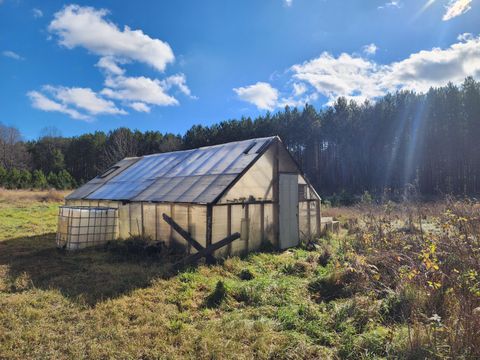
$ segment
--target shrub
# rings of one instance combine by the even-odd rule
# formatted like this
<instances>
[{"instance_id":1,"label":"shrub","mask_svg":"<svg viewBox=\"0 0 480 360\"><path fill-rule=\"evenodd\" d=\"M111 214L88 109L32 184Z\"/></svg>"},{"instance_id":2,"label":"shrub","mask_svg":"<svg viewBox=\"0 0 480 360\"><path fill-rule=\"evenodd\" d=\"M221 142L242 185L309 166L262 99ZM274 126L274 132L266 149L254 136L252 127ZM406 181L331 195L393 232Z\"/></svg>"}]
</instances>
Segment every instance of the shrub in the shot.
<instances>
[{"instance_id":1,"label":"shrub","mask_svg":"<svg viewBox=\"0 0 480 360\"><path fill-rule=\"evenodd\" d=\"M0 187L6 187L7 183L7 177L8 173L6 169L2 166L0 166Z\"/></svg>"},{"instance_id":2,"label":"shrub","mask_svg":"<svg viewBox=\"0 0 480 360\"><path fill-rule=\"evenodd\" d=\"M18 169L14 168L15 169L10 170L7 175L6 184L5 184L8 189L15 189L19 188L20 180L20 176L21 178L20 172Z\"/></svg>"},{"instance_id":3,"label":"shrub","mask_svg":"<svg viewBox=\"0 0 480 360\"><path fill-rule=\"evenodd\" d=\"M21 170L19 173L17 188L22 189L26 189L31 188L32 184L32 177L31 173L27 170Z\"/></svg>"},{"instance_id":4,"label":"shrub","mask_svg":"<svg viewBox=\"0 0 480 360\"><path fill-rule=\"evenodd\" d=\"M41 190L48 188L48 182L46 177L42 170L34 170L32 176L32 184L33 188L38 189L43 189Z\"/></svg>"},{"instance_id":5,"label":"shrub","mask_svg":"<svg viewBox=\"0 0 480 360\"><path fill-rule=\"evenodd\" d=\"M415 291L419 291L407 286L406 286L396 291L391 291L382 301L380 309L380 315L385 323L405 322L410 320L413 313L414 308L419 306L418 302L415 296Z\"/></svg>"}]
</instances>

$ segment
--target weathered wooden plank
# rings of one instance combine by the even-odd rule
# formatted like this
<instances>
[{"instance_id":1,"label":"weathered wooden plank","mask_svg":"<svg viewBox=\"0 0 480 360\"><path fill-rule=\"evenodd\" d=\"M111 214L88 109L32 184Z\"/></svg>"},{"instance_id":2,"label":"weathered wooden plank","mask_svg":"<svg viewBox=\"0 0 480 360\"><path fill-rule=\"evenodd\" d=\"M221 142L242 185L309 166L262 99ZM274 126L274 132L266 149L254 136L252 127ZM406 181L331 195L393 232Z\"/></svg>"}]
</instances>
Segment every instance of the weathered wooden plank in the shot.
<instances>
[{"instance_id":1,"label":"weathered wooden plank","mask_svg":"<svg viewBox=\"0 0 480 360\"><path fill-rule=\"evenodd\" d=\"M240 237L240 233L237 232L215 243L208 247L201 250L194 254L188 256L182 259L173 265L174 269L178 269L178 268L188 264L193 263L199 260L203 257L210 255L215 251L229 244Z\"/></svg>"},{"instance_id":2,"label":"weathered wooden plank","mask_svg":"<svg viewBox=\"0 0 480 360\"><path fill-rule=\"evenodd\" d=\"M207 205L206 227L206 246L209 247L212 243L212 231L213 213L213 209L211 205Z\"/></svg>"},{"instance_id":3,"label":"weathered wooden plank","mask_svg":"<svg viewBox=\"0 0 480 360\"><path fill-rule=\"evenodd\" d=\"M170 217L164 213L163 212L162 216L165 222L166 222L176 231L190 244L198 251L202 250L205 248L203 246L190 236L190 234L186 231L179 225Z\"/></svg>"}]
</instances>

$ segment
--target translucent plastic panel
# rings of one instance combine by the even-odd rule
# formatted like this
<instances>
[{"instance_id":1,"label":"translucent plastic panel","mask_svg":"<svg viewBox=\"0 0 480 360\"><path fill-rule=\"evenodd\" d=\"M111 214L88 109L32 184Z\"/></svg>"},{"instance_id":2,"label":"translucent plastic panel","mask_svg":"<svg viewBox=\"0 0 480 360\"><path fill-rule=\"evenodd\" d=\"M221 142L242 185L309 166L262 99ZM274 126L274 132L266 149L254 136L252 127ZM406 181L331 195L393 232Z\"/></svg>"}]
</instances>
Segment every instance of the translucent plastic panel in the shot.
<instances>
[{"instance_id":1,"label":"translucent plastic panel","mask_svg":"<svg viewBox=\"0 0 480 360\"><path fill-rule=\"evenodd\" d=\"M158 216L157 223L158 228L157 231L158 237L160 241L164 241L166 245L169 245L170 243L172 232L170 225L165 222L163 218L163 214L172 217L171 210L171 204L157 204L157 218Z\"/></svg>"},{"instance_id":2,"label":"translucent plastic panel","mask_svg":"<svg viewBox=\"0 0 480 360\"><path fill-rule=\"evenodd\" d=\"M185 230L189 228L189 223L188 205L182 205L174 204L172 208L173 208L173 213L172 217L175 222L181 227ZM188 249L189 245L187 241L177 232L174 229L172 232L172 245L179 246L182 248Z\"/></svg>"},{"instance_id":3,"label":"translucent plastic panel","mask_svg":"<svg viewBox=\"0 0 480 360\"><path fill-rule=\"evenodd\" d=\"M212 213L213 217L212 218L212 244L213 244L223 239L228 236L228 206L214 206ZM215 252L214 256L219 257L227 257L229 249L227 245Z\"/></svg>"},{"instance_id":4,"label":"translucent plastic panel","mask_svg":"<svg viewBox=\"0 0 480 360\"><path fill-rule=\"evenodd\" d=\"M111 172L106 176L98 176L82 186L67 196L67 199L77 199L86 198L90 194L101 187L104 183L115 177L138 160L138 158L127 158L122 160L115 164L116 170Z\"/></svg>"},{"instance_id":5,"label":"translucent plastic panel","mask_svg":"<svg viewBox=\"0 0 480 360\"><path fill-rule=\"evenodd\" d=\"M270 243L274 245L277 244L277 239L275 239L275 228L274 223L273 208L273 204L265 204L264 207L264 224L265 240L270 242Z\"/></svg>"},{"instance_id":6,"label":"translucent plastic panel","mask_svg":"<svg viewBox=\"0 0 480 360\"><path fill-rule=\"evenodd\" d=\"M190 215L189 230L192 237L204 247L206 246L206 216L207 212L206 210L206 206L202 206L189 206ZM197 251L193 248L191 248L191 253L195 253Z\"/></svg>"},{"instance_id":7,"label":"translucent plastic panel","mask_svg":"<svg viewBox=\"0 0 480 360\"><path fill-rule=\"evenodd\" d=\"M261 247L262 243L261 220L261 204L250 204L246 206L248 206L249 220L249 227L248 250L250 251L257 250Z\"/></svg>"},{"instance_id":8,"label":"translucent plastic panel","mask_svg":"<svg viewBox=\"0 0 480 360\"><path fill-rule=\"evenodd\" d=\"M317 201L312 201L314 202L310 202L310 223L312 237L318 235L317 216Z\"/></svg>"},{"instance_id":9,"label":"translucent plastic panel","mask_svg":"<svg viewBox=\"0 0 480 360\"><path fill-rule=\"evenodd\" d=\"M131 236L142 235L142 216L141 203L131 203L129 204L130 212L130 234Z\"/></svg>"},{"instance_id":10,"label":"translucent plastic panel","mask_svg":"<svg viewBox=\"0 0 480 360\"><path fill-rule=\"evenodd\" d=\"M154 204L148 203L144 203L143 206L143 217L144 231L145 235L149 237L154 240L157 240L156 221L156 205Z\"/></svg>"},{"instance_id":11,"label":"translucent plastic panel","mask_svg":"<svg viewBox=\"0 0 480 360\"><path fill-rule=\"evenodd\" d=\"M99 201L98 204L99 207L103 207L118 208L118 206L119 202L115 201Z\"/></svg>"},{"instance_id":12,"label":"translucent plastic panel","mask_svg":"<svg viewBox=\"0 0 480 360\"><path fill-rule=\"evenodd\" d=\"M259 156L257 151L271 143L274 137L254 139L190 150L151 155L137 159L122 171L115 171L113 176L106 183L96 178L86 184L74 193L71 198L83 198L101 200L159 201L201 203L210 203L230 185L233 179ZM199 181L199 177L206 179ZM116 165L121 166L122 161Z\"/></svg>"},{"instance_id":13,"label":"translucent plastic panel","mask_svg":"<svg viewBox=\"0 0 480 360\"><path fill-rule=\"evenodd\" d=\"M307 212L308 202L300 202L299 205L299 226L300 238L301 240L305 240L309 235L308 219Z\"/></svg>"},{"instance_id":14,"label":"translucent plastic panel","mask_svg":"<svg viewBox=\"0 0 480 360\"><path fill-rule=\"evenodd\" d=\"M231 208L232 230L231 228L232 233L241 232L241 223L245 215L245 211L242 205L232 205ZM230 255L241 255L247 251L247 241L241 239L237 239L232 242L230 248Z\"/></svg>"},{"instance_id":15,"label":"translucent plastic panel","mask_svg":"<svg viewBox=\"0 0 480 360\"><path fill-rule=\"evenodd\" d=\"M309 185L307 183L305 179L302 175L299 174L298 177L299 188L301 186L305 187L303 191L304 195L303 199L317 199L318 201L319 197L317 195L315 190ZM299 198L299 200L303 200L301 199Z\"/></svg>"},{"instance_id":16,"label":"translucent plastic panel","mask_svg":"<svg viewBox=\"0 0 480 360\"><path fill-rule=\"evenodd\" d=\"M129 238L130 234L130 217L129 204L122 205L124 204L119 203L118 210L119 222L118 220L119 232L119 237L123 239Z\"/></svg>"},{"instance_id":17,"label":"translucent plastic panel","mask_svg":"<svg viewBox=\"0 0 480 360\"><path fill-rule=\"evenodd\" d=\"M164 177L157 180L147 189L133 199L136 201L156 201L171 202L194 203L212 203L221 193L234 179L236 175L201 175L203 176L175 177Z\"/></svg>"},{"instance_id":18,"label":"translucent plastic panel","mask_svg":"<svg viewBox=\"0 0 480 360\"><path fill-rule=\"evenodd\" d=\"M249 200L272 200L273 182L273 167L274 147L271 147L263 156L256 161L256 162L237 182L221 199L218 203L239 202Z\"/></svg>"},{"instance_id":19,"label":"translucent plastic panel","mask_svg":"<svg viewBox=\"0 0 480 360\"><path fill-rule=\"evenodd\" d=\"M153 184L154 179L142 180L135 180L131 180L118 182L113 180L103 185L97 190L91 194L86 197L89 199L124 200L129 200L133 198L139 194Z\"/></svg>"},{"instance_id":20,"label":"translucent plastic panel","mask_svg":"<svg viewBox=\"0 0 480 360\"><path fill-rule=\"evenodd\" d=\"M81 206L82 200L71 200L67 199L66 201L65 199L65 205L70 206Z\"/></svg>"},{"instance_id":21,"label":"translucent plastic panel","mask_svg":"<svg viewBox=\"0 0 480 360\"><path fill-rule=\"evenodd\" d=\"M287 151L283 146L279 146L279 172L295 173L300 171L299 170L297 165L295 162Z\"/></svg>"}]
</instances>

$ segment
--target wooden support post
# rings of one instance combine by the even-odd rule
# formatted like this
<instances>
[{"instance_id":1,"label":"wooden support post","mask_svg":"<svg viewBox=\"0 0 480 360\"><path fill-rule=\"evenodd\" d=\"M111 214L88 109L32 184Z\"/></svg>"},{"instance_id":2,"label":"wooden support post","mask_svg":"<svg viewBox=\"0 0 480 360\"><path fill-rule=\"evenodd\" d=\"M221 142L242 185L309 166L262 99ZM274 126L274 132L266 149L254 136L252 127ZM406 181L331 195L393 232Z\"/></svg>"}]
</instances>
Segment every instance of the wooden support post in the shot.
<instances>
[{"instance_id":1,"label":"wooden support post","mask_svg":"<svg viewBox=\"0 0 480 360\"><path fill-rule=\"evenodd\" d=\"M246 244L245 245L246 249L245 250L247 253L249 250L249 239L251 234L250 233L250 228L249 211L249 203L245 204L245 213L244 217L246 221L247 227L247 236L245 240Z\"/></svg>"},{"instance_id":2,"label":"wooden support post","mask_svg":"<svg viewBox=\"0 0 480 360\"><path fill-rule=\"evenodd\" d=\"M206 245L208 248L211 244L212 246L212 225L213 209L211 205L207 205L206 224Z\"/></svg>"},{"instance_id":3,"label":"wooden support post","mask_svg":"<svg viewBox=\"0 0 480 360\"><path fill-rule=\"evenodd\" d=\"M171 226L169 237L170 237L169 241L170 245L172 245L174 240L173 237L173 229ZM174 216L174 204L171 204L170 207L170 216L173 220Z\"/></svg>"},{"instance_id":4,"label":"wooden support post","mask_svg":"<svg viewBox=\"0 0 480 360\"><path fill-rule=\"evenodd\" d=\"M308 231L307 229L308 239L309 237L308 241L310 241L312 232L311 231L311 215L310 202L306 202L307 206L307 223Z\"/></svg>"},{"instance_id":5,"label":"wooden support post","mask_svg":"<svg viewBox=\"0 0 480 360\"><path fill-rule=\"evenodd\" d=\"M145 235L145 231L144 218L144 204L145 203L141 202L141 226L142 224L141 233L142 237L146 236Z\"/></svg>"},{"instance_id":6,"label":"wooden support post","mask_svg":"<svg viewBox=\"0 0 480 360\"><path fill-rule=\"evenodd\" d=\"M165 214L162 215L163 218L171 227L173 229L178 233L186 240L188 244L192 246L199 252L205 249L201 244L191 237L191 235L172 219L172 218ZM207 261L211 262L210 261L214 262L215 260L212 255L207 255L206 257Z\"/></svg>"},{"instance_id":7,"label":"wooden support post","mask_svg":"<svg viewBox=\"0 0 480 360\"><path fill-rule=\"evenodd\" d=\"M275 244L278 248L280 247L279 226L279 166L279 145L277 140L274 146L274 158L272 178L273 184L273 189L272 187L273 193L273 224L274 240Z\"/></svg>"},{"instance_id":8,"label":"wooden support post","mask_svg":"<svg viewBox=\"0 0 480 360\"><path fill-rule=\"evenodd\" d=\"M321 226L321 213L320 200L316 200L316 213L317 231L317 236L320 236L322 231Z\"/></svg>"},{"instance_id":9,"label":"wooden support post","mask_svg":"<svg viewBox=\"0 0 480 360\"><path fill-rule=\"evenodd\" d=\"M260 206L260 222L261 240L261 244L264 244L265 242L265 224L264 207L264 203L261 203Z\"/></svg>"},{"instance_id":10,"label":"wooden support post","mask_svg":"<svg viewBox=\"0 0 480 360\"><path fill-rule=\"evenodd\" d=\"M232 215L231 213L232 209L232 205L228 204L230 205L227 205L227 235L229 236L231 235L232 227ZM230 242L228 245L227 253L229 256L231 255L232 247Z\"/></svg>"},{"instance_id":11,"label":"wooden support post","mask_svg":"<svg viewBox=\"0 0 480 360\"><path fill-rule=\"evenodd\" d=\"M180 267L188 264L197 261L203 257L210 255L215 251L229 244L240 237L240 233L237 232L223 239L216 243L201 250L194 254L188 256L176 263L172 268L177 269Z\"/></svg>"},{"instance_id":12,"label":"wooden support post","mask_svg":"<svg viewBox=\"0 0 480 360\"><path fill-rule=\"evenodd\" d=\"M159 240L158 235L158 204L155 204L155 240L157 241Z\"/></svg>"},{"instance_id":13,"label":"wooden support post","mask_svg":"<svg viewBox=\"0 0 480 360\"><path fill-rule=\"evenodd\" d=\"M191 208L188 204L187 206L187 230L189 235L191 235L190 225L191 223ZM189 242L188 244L188 248L187 250L189 255L191 252L191 248L192 246Z\"/></svg>"}]
</instances>

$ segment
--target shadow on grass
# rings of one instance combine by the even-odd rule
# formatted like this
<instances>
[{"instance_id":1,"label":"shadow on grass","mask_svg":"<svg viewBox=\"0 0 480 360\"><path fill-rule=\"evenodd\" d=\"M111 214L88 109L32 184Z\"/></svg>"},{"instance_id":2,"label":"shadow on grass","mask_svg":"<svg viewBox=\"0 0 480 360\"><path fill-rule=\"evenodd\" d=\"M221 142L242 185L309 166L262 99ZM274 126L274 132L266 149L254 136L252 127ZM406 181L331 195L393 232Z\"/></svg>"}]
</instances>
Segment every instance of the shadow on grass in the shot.
<instances>
[{"instance_id":1,"label":"shadow on grass","mask_svg":"<svg viewBox=\"0 0 480 360\"><path fill-rule=\"evenodd\" d=\"M135 257L131 258L119 257L104 248L87 249L73 252L68 252L55 248L55 232L38 236L17 238L0 241L0 269L6 265L6 272L0 271L0 281L7 292L23 291L31 287L42 289L57 289L65 296L78 302L94 305L98 302L119 296L135 289L148 286L154 278L170 276L171 259L166 257L144 258Z\"/></svg>"}]
</instances>

